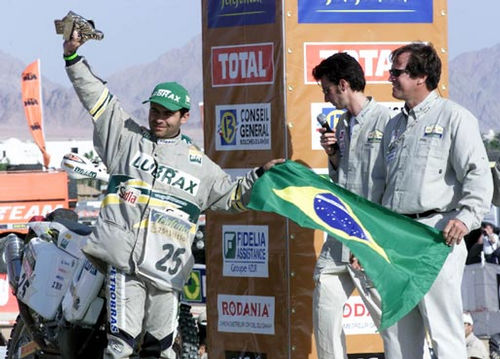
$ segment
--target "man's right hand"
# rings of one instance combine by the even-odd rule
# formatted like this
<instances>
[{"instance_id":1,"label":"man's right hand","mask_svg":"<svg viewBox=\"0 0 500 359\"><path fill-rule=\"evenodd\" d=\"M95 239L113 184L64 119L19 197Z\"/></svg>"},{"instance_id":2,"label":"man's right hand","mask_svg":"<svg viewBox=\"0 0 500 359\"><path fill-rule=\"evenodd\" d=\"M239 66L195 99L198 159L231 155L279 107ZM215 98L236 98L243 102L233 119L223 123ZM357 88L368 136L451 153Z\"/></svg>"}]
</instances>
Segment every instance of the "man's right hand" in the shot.
<instances>
[{"instance_id":1,"label":"man's right hand","mask_svg":"<svg viewBox=\"0 0 500 359\"><path fill-rule=\"evenodd\" d=\"M319 128L318 130L321 134L320 141L321 146L323 147L325 151L328 156L335 154L335 145L337 142L336 133L334 128L332 132L326 132L327 130L323 128Z\"/></svg>"},{"instance_id":2,"label":"man's right hand","mask_svg":"<svg viewBox=\"0 0 500 359\"><path fill-rule=\"evenodd\" d=\"M469 231L466 225L460 220L455 218L456 219L450 219L443 230L443 234L445 241L448 246L457 245L461 242L463 238Z\"/></svg>"},{"instance_id":3,"label":"man's right hand","mask_svg":"<svg viewBox=\"0 0 500 359\"><path fill-rule=\"evenodd\" d=\"M64 56L68 56L71 55L77 51L77 50L83 43L80 36L79 35L78 31L74 30L72 34L70 39L63 42L63 50Z\"/></svg>"}]
</instances>

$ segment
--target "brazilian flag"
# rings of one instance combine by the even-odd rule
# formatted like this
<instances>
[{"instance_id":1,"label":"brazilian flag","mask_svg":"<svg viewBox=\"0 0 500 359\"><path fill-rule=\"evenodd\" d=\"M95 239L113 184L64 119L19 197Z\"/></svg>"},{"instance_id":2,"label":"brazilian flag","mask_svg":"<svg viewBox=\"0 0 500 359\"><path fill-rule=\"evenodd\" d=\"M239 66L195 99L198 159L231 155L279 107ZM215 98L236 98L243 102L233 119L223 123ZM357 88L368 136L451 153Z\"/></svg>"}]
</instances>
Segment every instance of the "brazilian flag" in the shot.
<instances>
[{"instance_id":1,"label":"brazilian flag","mask_svg":"<svg viewBox=\"0 0 500 359\"><path fill-rule=\"evenodd\" d=\"M380 330L385 329L395 323L414 308L430 288L438 274L450 250L446 244L440 231L393 212L346 190L293 161L288 161L273 167L257 180L253 188L249 208L257 210L277 213L290 219L301 226L325 231L347 245L363 266L365 272L379 292L382 304L382 318Z\"/></svg>"}]
</instances>

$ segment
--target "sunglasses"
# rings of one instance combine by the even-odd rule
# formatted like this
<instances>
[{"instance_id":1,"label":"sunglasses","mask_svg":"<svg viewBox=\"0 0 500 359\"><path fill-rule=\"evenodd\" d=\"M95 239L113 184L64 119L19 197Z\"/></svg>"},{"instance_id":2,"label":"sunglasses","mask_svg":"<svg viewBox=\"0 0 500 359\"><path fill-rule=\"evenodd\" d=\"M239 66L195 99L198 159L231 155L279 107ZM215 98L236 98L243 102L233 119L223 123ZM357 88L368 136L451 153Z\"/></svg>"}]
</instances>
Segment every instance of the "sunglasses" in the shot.
<instances>
[{"instance_id":1,"label":"sunglasses","mask_svg":"<svg viewBox=\"0 0 500 359\"><path fill-rule=\"evenodd\" d=\"M388 70L391 76L396 78L400 76L401 74L409 72L405 69L396 69L392 68Z\"/></svg>"}]
</instances>

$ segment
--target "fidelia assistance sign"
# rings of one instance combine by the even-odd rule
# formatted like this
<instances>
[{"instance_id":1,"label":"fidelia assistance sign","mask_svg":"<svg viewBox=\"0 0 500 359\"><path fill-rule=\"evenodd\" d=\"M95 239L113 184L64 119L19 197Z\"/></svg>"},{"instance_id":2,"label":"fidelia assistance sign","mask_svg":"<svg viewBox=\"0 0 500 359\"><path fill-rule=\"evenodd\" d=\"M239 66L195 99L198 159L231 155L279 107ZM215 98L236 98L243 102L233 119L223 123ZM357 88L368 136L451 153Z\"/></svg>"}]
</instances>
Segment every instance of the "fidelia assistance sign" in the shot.
<instances>
[{"instance_id":1,"label":"fidelia assistance sign","mask_svg":"<svg viewBox=\"0 0 500 359\"><path fill-rule=\"evenodd\" d=\"M222 227L223 253L223 275L235 277L268 277L268 255L269 243L268 226L250 225L225 225Z\"/></svg>"}]
</instances>

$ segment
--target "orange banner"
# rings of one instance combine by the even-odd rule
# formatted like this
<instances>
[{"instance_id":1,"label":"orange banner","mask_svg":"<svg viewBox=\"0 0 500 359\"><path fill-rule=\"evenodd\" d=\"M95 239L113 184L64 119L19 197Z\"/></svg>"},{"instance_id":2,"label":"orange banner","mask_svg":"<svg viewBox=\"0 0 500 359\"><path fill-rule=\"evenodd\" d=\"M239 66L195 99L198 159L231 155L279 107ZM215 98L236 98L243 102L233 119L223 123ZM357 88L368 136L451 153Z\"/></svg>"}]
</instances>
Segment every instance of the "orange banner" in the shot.
<instances>
[{"instance_id":1,"label":"orange banner","mask_svg":"<svg viewBox=\"0 0 500 359\"><path fill-rule=\"evenodd\" d=\"M27 121L32 135L43 156L44 166L48 168L50 160L50 155L46 152L43 128L42 97L41 90L40 62L39 59L27 66L22 74L21 91L22 89L22 99Z\"/></svg>"}]
</instances>

